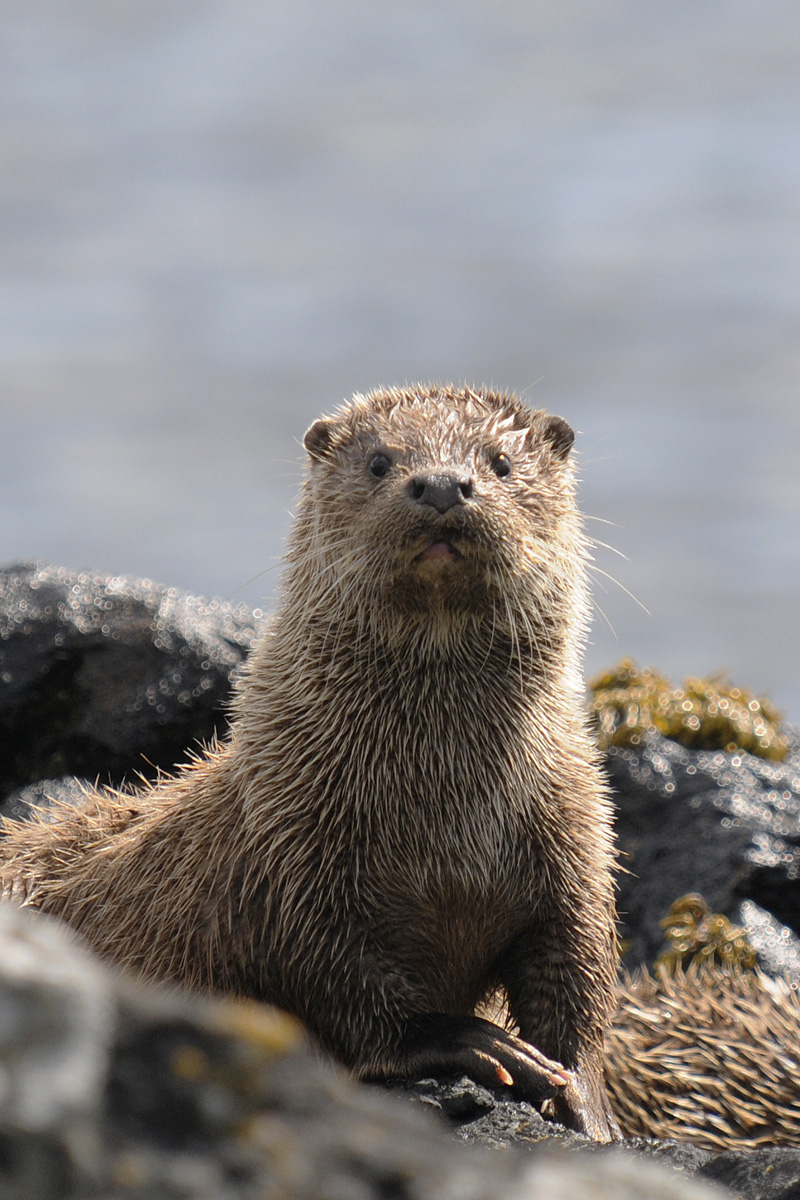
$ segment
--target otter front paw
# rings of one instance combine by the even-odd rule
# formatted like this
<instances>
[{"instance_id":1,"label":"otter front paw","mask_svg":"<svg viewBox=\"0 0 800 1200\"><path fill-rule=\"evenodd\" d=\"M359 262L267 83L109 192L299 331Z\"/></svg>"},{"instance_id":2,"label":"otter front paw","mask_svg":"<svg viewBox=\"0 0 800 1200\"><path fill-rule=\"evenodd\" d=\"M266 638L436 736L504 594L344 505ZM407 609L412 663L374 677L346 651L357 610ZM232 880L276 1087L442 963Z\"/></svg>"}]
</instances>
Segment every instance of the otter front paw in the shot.
<instances>
[{"instance_id":1,"label":"otter front paw","mask_svg":"<svg viewBox=\"0 0 800 1200\"><path fill-rule=\"evenodd\" d=\"M426 1074L441 1076L466 1075L476 1082L495 1089L500 1085L511 1088L518 1098L537 1104L557 1096L569 1084L570 1076L559 1063L546 1057L528 1043L486 1020L476 1017L455 1017L442 1014L432 1014L412 1020L399 1056L403 1077L418 1078Z\"/></svg>"}]
</instances>

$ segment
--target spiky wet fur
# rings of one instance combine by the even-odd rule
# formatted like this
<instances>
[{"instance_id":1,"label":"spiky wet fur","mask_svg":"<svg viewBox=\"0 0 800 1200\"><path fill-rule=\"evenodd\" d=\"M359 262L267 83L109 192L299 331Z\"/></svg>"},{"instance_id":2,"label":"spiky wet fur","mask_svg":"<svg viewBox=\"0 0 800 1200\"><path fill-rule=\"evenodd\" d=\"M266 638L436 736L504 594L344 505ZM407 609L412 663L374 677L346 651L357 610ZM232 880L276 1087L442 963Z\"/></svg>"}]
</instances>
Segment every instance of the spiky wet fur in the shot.
<instances>
[{"instance_id":1,"label":"spiky wet fur","mask_svg":"<svg viewBox=\"0 0 800 1200\"><path fill-rule=\"evenodd\" d=\"M523 1037L601 1089L599 1060L616 974L610 805L586 727L579 662L586 629L585 544L575 503L569 428L509 396L449 387L417 387L362 395L308 431L310 467L291 538L279 607L238 688L230 738L170 779L131 794L95 793L83 808L62 807L54 817L7 827L2 873L8 893L71 922L102 953L147 977L269 1000L301 1016L323 1045L359 1073L403 1074L403 1034L410 1016L427 1013L467 1014L500 985ZM408 501L407 484L417 471L463 468L475 482L473 498L445 514ZM453 545L462 557L443 565L418 559L438 539ZM374 479L368 464L378 451L393 462L387 478ZM509 478L499 478L491 465L502 452L514 463Z\"/></svg>"}]
</instances>

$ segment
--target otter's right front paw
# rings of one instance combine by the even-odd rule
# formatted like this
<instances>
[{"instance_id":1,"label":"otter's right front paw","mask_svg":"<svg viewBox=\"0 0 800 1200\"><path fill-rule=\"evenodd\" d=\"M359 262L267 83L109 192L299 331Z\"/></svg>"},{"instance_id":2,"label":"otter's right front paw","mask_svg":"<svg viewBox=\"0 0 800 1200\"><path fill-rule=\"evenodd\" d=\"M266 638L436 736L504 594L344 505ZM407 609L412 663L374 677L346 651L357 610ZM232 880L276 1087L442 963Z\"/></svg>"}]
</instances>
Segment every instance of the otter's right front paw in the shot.
<instances>
[{"instance_id":1,"label":"otter's right front paw","mask_svg":"<svg viewBox=\"0 0 800 1200\"><path fill-rule=\"evenodd\" d=\"M494 1090L500 1085L511 1088L517 1097L536 1104L558 1096L570 1078L560 1063L546 1057L528 1043L486 1020L476 1017L455 1017L442 1014L432 1014L414 1019L410 1024L400 1055L403 1077L418 1078L428 1073L435 1077L464 1075Z\"/></svg>"}]
</instances>

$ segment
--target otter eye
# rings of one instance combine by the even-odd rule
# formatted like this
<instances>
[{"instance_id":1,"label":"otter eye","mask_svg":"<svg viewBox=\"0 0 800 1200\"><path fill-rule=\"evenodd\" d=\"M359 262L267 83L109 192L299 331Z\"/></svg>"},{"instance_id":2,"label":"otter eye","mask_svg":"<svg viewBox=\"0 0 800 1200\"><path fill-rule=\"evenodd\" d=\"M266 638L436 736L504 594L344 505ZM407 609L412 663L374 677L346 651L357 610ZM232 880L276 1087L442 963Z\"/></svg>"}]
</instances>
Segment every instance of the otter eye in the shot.
<instances>
[{"instance_id":1,"label":"otter eye","mask_svg":"<svg viewBox=\"0 0 800 1200\"><path fill-rule=\"evenodd\" d=\"M504 478L510 475L512 470L512 465L511 461L506 455L501 453L496 456L491 463L491 467L494 473L500 478Z\"/></svg>"},{"instance_id":2,"label":"otter eye","mask_svg":"<svg viewBox=\"0 0 800 1200\"><path fill-rule=\"evenodd\" d=\"M390 471L392 464L388 456L382 453L376 453L369 462L369 470L373 477L380 479L384 478Z\"/></svg>"}]
</instances>

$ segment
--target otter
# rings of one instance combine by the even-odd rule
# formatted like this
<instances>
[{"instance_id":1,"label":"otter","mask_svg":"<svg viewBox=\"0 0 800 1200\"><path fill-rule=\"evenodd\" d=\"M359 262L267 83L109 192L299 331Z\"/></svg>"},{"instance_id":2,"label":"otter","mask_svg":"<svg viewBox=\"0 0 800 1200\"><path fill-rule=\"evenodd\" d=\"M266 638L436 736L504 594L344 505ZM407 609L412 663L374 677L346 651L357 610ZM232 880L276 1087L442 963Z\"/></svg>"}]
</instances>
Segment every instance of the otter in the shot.
<instances>
[{"instance_id":1,"label":"otter","mask_svg":"<svg viewBox=\"0 0 800 1200\"><path fill-rule=\"evenodd\" d=\"M146 978L264 1000L297 1015L324 1048L365 1080L463 1072L495 1088L501 1082L600 1142L621 1136L602 1082L602 1050L617 970L610 800L587 724L580 661L587 625L586 544L575 499L572 428L563 419L530 409L512 394L434 385L372 391L312 424L304 438L308 464L274 618L250 658L234 696L230 734L173 776L131 792L92 791L83 806L56 805L29 823L6 822L0 881L10 897L66 919L99 953ZM501 988L517 1035L475 1014Z\"/></svg>"}]
</instances>

